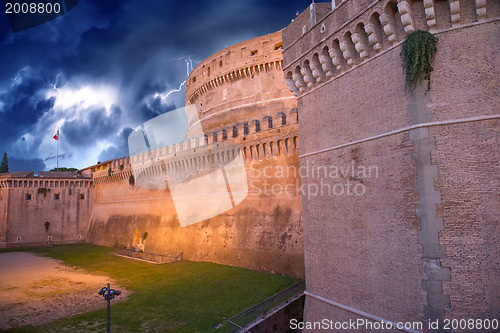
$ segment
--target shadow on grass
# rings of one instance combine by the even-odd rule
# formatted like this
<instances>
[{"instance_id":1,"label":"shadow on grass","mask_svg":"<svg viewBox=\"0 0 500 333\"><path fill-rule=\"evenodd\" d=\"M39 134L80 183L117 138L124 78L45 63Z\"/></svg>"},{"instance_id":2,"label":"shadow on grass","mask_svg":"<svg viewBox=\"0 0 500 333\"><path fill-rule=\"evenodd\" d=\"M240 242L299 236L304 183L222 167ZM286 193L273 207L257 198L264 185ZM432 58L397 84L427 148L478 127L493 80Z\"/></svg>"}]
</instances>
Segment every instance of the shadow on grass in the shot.
<instances>
[{"instance_id":1,"label":"shadow on grass","mask_svg":"<svg viewBox=\"0 0 500 333\"><path fill-rule=\"evenodd\" d=\"M64 261L67 265L80 267L91 273L108 275L133 293L126 302L111 304L111 332L227 332L226 319L258 303L297 282L294 278L205 262L197 262L183 261L157 265L118 257L112 254L115 249L88 244L74 244L40 248L18 249L14 251L27 251ZM46 325L35 327L23 327L9 330L4 332L104 332L106 328L106 308L58 320ZM213 327L220 323L224 324L217 329Z\"/></svg>"}]
</instances>

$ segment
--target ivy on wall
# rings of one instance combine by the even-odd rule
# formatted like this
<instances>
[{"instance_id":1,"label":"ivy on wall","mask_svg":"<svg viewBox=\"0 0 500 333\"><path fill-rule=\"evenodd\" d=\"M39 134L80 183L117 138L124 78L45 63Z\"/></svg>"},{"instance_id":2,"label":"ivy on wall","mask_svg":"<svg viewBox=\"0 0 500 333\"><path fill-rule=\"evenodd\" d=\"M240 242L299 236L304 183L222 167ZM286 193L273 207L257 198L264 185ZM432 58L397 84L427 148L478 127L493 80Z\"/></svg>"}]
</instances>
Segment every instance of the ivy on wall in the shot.
<instances>
[{"instance_id":1,"label":"ivy on wall","mask_svg":"<svg viewBox=\"0 0 500 333\"><path fill-rule=\"evenodd\" d=\"M43 188L38 188L37 193L38 194L43 194L44 198L45 198L47 194L50 190L51 189Z\"/></svg>"},{"instance_id":2,"label":"ivy on wall","mask_svg":"<svg viewBox=\"0 0 500 333\"><path fill-rule=\"evenodd\" d=\"M400 55L402 59L402 65L405 75L406 89L412 94L417 85L421 83L423 79L427 80L427 87L426 91L430 91L431 83L430 79L433 69L432 65L437 49L438 38L428 31L421 30L417 30L407 35L407 36L403 43Z\"/></svg>"}]
</instances>

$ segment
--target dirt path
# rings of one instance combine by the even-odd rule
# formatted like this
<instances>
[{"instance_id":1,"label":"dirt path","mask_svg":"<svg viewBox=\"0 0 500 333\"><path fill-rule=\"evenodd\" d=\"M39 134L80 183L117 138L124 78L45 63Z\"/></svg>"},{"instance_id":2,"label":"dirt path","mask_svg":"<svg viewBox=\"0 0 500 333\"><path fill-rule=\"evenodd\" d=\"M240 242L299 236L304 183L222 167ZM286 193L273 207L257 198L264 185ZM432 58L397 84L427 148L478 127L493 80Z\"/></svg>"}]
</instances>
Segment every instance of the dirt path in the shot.
<instances>
[{"instance_id":1,"label":"dirt path","mask_svg":"<svg viewBox=\"0 0 500 333\"><path fill-rule=\"evenodd\" d=\"M23 252L14 252L10 253L0 253L0 329L29 325L40 325L48 323L56 319L106 307L106 302L97 292L109 282L112 288L121 290L122 294L113 301L124 301L130 293L111 279L105 276L91 275L79 269L66 266L60 261Z\"/></svg>"}]
</instances>

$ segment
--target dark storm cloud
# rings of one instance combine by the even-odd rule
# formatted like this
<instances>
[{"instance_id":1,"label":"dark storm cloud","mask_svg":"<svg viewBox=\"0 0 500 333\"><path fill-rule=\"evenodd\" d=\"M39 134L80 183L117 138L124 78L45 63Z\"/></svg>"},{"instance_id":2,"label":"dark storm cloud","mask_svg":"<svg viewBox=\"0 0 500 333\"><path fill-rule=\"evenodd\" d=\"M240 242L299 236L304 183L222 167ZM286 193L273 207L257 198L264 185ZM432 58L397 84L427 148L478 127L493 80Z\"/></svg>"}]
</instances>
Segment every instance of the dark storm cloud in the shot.
<instances>
[{"instance_id":1,"label":"dark storm cloud","mask_svg":"<svg viewBox=\"0 0 500 333\"><path fill-rule=\"evenodd\" d=\"M43 160L39 158L31 158L27 157L27 158L12 156L8 156L9 168L9 172L18 171L41 171L45 170L46 166Z\"/></svg>"},{"instance_id":2,"label":"dark storm cloud","mask_svg":"<svg viewBox=\"0 0 500 333\"><path fill-rule=\"evenodd\" d=\"M298 9L301 13L311 2L302 0L288 1L227 0L216 1L170 1L82 0L68 13L46 24L16 33L11 32L5 15L0 15L0 53L2 57L0 64L0 152L5 151L14 156L30 156L37 166L36 158L46 159L53 151L39 151L43 138L51 138L57 125L64 122L61 128L64 140L61 144L62 153L79 149L77 156L86 154L102 140L106 140L111 146L98 153L101 160L122 156L127 153L124 135L126 128L137 126L156 116L182 106L184 100L183 91L173 94L166 100L154 98L155 94L179 88L179 84L186 79L186 62L181 58L189 56L198 62L225 47L244 40L277 31L289 24ZM71 109L56 109L61 95L48 98L46 93L59 75L57 88L61 89L67 83L69 89L77 90L86 85L99 85L112 86L117 92L116 107L108 110L98 106L75 106ZM28 70L21 72L19 81L12 81L20 69L27 66ZM24 139L27 132L32 137Z\"/></svg>"},{"instance_id":3,"label":"dark storm cloud","mask_svg":"<svg viewBox=\"0 0 500 333\"><path fill-rule=\"evenodd\" d=\"M53 108L55 101L55 97L46 98L42 95L38 93L41 88L46 86L46 82L38 77L25 79L19 84L15 84L11 89L4 93L0 94L0 105L3 105L0 109L0 122L4 139L9 141L16 137L18 133L32 130L34 126L46 112Z\"/></svg>"},{"instance_id":4,"label":"dark storm cloud","mask_svg":"<svg viewBox=\"0 0 500 333\"><path fill-rule=\"evenodd\" d=\"M140 113L142 116L143 121L146 121L167 112L176 109L176 106L173 104L168 104L162 103L162 99L158 97L151 99L149 102L141 104Z\"/></svg>"},{"instance_id":5,"label":"dark storm cloud","mask_svg":"<svg viewBox=\"0 0 500 333\"><path fill-rule=\"evenodd\" d=\"M128 135L134 130L131 128L124 128L117 136L116 141L114 139L115 145L108 148L101 152L98 158L98 161L104 161L116 158L120 158L129 155L128 144Z\"/></svg>"},{"instance_id":6,"label":"dark storm cloud","mask_svg":"<svg viewBox=\"0 0 500 333\"><path fill-rule=\"evenodd\" d=\"M120 108L116 106L112 106L109 115L104 107L88 108L81 110L85 115L85 119L73 119L75 120L65 122L61 129L61 133L63 133L66 142L76 147L89 146L93 145L96 141L110 137L119 129L119 122L122 112Z\"/></svg>"}]
</instances>

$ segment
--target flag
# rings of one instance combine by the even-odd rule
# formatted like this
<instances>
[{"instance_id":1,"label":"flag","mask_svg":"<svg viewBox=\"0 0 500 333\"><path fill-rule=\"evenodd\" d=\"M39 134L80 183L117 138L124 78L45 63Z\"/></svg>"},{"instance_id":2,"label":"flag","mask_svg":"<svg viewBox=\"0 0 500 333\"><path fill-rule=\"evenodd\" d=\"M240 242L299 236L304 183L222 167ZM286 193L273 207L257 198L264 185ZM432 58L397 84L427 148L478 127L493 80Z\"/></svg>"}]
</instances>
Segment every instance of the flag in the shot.
<instances>
[{"instance_id":1,"label":"flag","mask_svg":"<svg viewBox=\"0 0 500 333\"><path fill-rule=\"evenodd\" d=\"M59 138L59 128L56 132L56 134L52 137L57 141Z\"/></svg>"}]
</instances>

